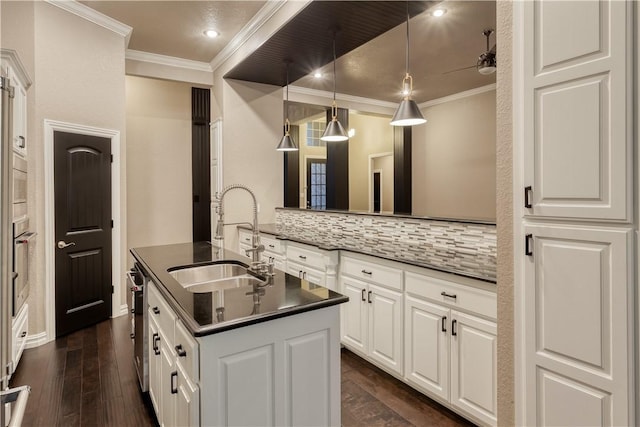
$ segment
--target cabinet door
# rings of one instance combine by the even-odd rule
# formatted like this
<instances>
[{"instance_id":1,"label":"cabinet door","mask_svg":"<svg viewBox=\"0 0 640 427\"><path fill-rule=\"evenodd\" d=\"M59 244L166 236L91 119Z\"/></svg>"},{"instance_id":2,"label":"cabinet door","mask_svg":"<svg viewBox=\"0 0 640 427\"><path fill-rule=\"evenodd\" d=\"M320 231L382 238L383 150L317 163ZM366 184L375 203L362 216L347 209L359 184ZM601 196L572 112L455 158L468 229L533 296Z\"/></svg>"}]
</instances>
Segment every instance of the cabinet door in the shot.
<instances>
[{"instance_id":1,"label":"cabinet door","mask_svg":"<svg viewBox=\"0 0 640 427\"><path fill-rule=\"evenodd\" d=\"M631 67L634 56L632 52L632 2L606 1L547 1L525 2L524 59L524 144L525 188L531 187L525 197L532 207L526 211L528 215L586 219L631 220L632 158L632 129L633 123L631 98L633 91Z\"/></svg>"},{"instance_id":2,"label":"cabinet door","mask_svg":"<svg viewBox=\"0 0 640 427\"><path fill-rule=\"evenodd\" d=\"M160 414L161 403L160 398L161 398L159 381L160 377L160 358L159 337L158 328L155 320L152 315L150 307L148 317L149 321L148 342L148 347L149 375L149 396L155 410L156 414Z\"/></svg>"},{"instance_id":3,"label":"cabinet door","mask_svg":"<svg viewBox=\"0 0 640 427\"><path fill-rule=\"evenodd\" d=\"M449 400L449 361L450 357L449 344L449 337L451 316L448 308L421 300L408 295L405 299L405 378L412 384L447 401Z\"/></svg>"},{"instance_id":4,"label":"cabinet door","mask_svg":"<svg viewBox=\"0 0 640 427\"><path fill-rule=\"evenodd\" d=\"M199 390L197 386L193 384L180 363L176 363L178 375L177 380L176 411L176 426L199 426Z\"/></svg>"},{"instance_id":5,"label":"cabinet door","mask_svg":"<svg viewBox=\"0 0 640 427\"><path fill-rule=\"evenodd\" d=\"M159 384L161 391L162 398L161 405L161 414L158 418L161 426L174 426L175 422L177 383L177 372L175 360L175 355L173 351L173 344L167 340L160 329L160 345L161 349L160 360L160 379Z\"/></svg>"},{"instance_id":6,"label":"cabinet door","mask_svg":"<svg viewBox=\"0 0 640 427\"><path fill-rule=\"evenodd\" d=\"M349 298L348 302L341 305L341 331L343 344L365 355L367 346L367 335L368 331L367 324L367 310L366 295L368 288L367 284L357 280L342 276L341 279L341 285L342 293Z\"/></svg>"},{"instance_id":7,"label":"cabinet door","mask_svg":"<svg viewBox=\"0 0 640 427\"><path fill-rule=\"evenodd\" d=\"M370 284L367 294L369 351L370 357L385 366L401 375L403 374L403 344L404 340L403 333L403 300L402 293Z\"/></svg>"},{"instance_id":8,"label":"cabinet door","mask_svg":"<svg viewBox=\"0 0 640 427\"><path fill-rule=\"evenodd\" d=\"M475 416L489 425L497 425L497 327L495 322L487 321L480 318L451 310L451 404Z\"/></svg>"},{"instance_id":9,"label":"cabinet door","mask_svg":"<svg viewBox=\"0 0 640 427\"><path fill-rule=\"evenodd\" d=\"M301 278L304 271L304 267L291 261L287 261L286 270L287 273L293 276L295 276Z\"/></svg>"},{"instance_id":10,"label":"cabinet door","mask_svg":"<svg viewBox=\"0 0 640 427\"><path fill-rule=\"evenodd\" d=\"M633 309L632 251L633 230L621 228L589 227L575 227L545 224L525 226L525 232L532 234L532 252L525 262L524 303L526 377L528 404L526 425L633 425L632 419L634 395L632 391L633 377L628 367L633 365L632 351Z\"/></svg>"},{"instance_id":11,"label":"cabinet door","mask_svg":"<svg viewBox=\"0 0 640 427\"><path fill-rule=\"evenodd\" d=\"M304 267L303 270L303 276L302 274L303 279L315 284L322 286L326 285L325 284L326 275L322 272L308 267Z\"/></svg>"}]
</instances>

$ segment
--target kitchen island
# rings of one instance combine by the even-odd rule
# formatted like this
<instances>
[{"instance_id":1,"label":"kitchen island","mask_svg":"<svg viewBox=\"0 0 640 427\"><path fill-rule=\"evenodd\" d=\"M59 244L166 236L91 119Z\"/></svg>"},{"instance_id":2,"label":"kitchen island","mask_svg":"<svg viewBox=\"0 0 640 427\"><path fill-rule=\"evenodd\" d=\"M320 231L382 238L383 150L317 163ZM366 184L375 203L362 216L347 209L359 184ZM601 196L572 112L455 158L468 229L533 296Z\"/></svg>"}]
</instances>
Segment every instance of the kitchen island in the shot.
<instances>
[{"instance_id":1,"label":"kitchen island","mask_svg":"<svg viewBox=\"0 0 640 427\"><path fill-rule=\"evenodd\" d=\"M203 284L192 277L193 268L224 264L235 270L243 271L243 257L205 242L198 242L132 249L131 253L150 279L148 286L148 313L149 393L160 425L340 425L340 305L349 298L277 270L272 277L258 276L250 272L225 280Z\"/></svg>"}]
</instances>

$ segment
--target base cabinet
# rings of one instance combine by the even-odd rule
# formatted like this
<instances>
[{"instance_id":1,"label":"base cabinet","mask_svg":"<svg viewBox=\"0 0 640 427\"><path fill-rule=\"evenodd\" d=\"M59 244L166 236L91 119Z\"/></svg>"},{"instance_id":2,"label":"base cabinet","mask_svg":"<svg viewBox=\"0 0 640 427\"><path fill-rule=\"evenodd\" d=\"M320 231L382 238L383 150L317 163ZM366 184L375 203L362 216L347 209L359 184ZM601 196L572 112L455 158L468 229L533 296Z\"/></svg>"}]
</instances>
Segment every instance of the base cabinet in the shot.
<instances>
[{"instance_id":1,"label":"base cabinet","mask_svg":"<svg viewBox=\"0 0 640 427\"><path fill-rule=\"evenodd\" d=\"M343 305L341 330L343 344L350 349L377 363L381 367L399 375L403 375L403 296L400 292L346 276L341 276L341 290L343 294L349 297L349 301Z\"/></svg>"},{"instance_id":2,"label":"base cabinet","mask_svg":"<svg viewBox=\"0 0 640 427\"><path fill-rule=\"evenodd\" d=\"M10 373L13 374L17 368L26 344L28 329L28 317L29 309L28 304L24 304L16 317L12 319L12 363Z\"/></svg>"},{"instance_id":3,"label":"base cabinet","mask_svg":"<svg viewBox=\"0 0 640 427\"><path fill-rule=\"evenodd\" d=\"M497 424L497 322L479 316L492 316L490 301L495 297L490 293L475 289L467 289L455 284L410 273L406 273L407 292L405 296L405 381L462 414L470 416L474 421L493 426ZM478 316L461 310L472 311L473 307L479 311Z\"/></svg>"}]
</instances>

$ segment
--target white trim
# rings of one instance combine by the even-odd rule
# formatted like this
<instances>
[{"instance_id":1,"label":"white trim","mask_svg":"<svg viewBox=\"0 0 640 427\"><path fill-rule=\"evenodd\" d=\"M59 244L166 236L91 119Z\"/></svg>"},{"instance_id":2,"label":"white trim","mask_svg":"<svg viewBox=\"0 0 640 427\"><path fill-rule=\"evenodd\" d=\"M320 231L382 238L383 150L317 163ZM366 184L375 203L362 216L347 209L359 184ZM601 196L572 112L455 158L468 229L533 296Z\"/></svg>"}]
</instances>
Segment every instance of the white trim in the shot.
<instances>
[{"instance_id":1,"label":"white trim","mask_svg":"<svg viewBox=\"0 0 640 427\"><path fill-rule=\"evenodd\" d=\"M128 306L125 302L125 304L120 305L119 314L118 312L117 316L115 314L115 310L112 317L121 317L119 316L127 315L129 312Z\"/></svg>"},{"instance_id":2,"label":"white trim","mask_svg":"<svg viewBox=\"0 0 640 427\"><path fill-rule=\"evenodd\" d=\"M16 51L12 49L0 48L0 59L7 62L11 67L23 86L26 91L32 85L32 81L27 72L25 67Z\"/></svg>"},{"instance_id":3,"label":"white trim","mask_svg":"<svg viewBox=\"0 0 640 427\"><path fill-rule=\"evenodd\" d=\"M29 335L26 338L25 347L26 349L38 347L47 343L48 342L47 337L47 331L43 331L37 334Z\"/></svg>"},{"instance_id":4,"label":"white trim","mask_svg":"<svg viewBox=\"0 0 640 427\"><path fill-rule=\"evenodd\" d=\"M46 342L55 340L55 228L54 175L54 131L58 131L103 137L111 139L111 152L113 156L113 161L111 165L112 217L114 222L112 232L112 282L114 289L112 296L112 316L116 317L120 314L121 288L124 274L121 270L121 237L120 172L121 168L120 157L120 131L112 130L45 119L44 124L44 168L45 190L45 231L44 235L45 255L45 308Z\"/></svg>"},{"instance_id":5,"label":"white trim","mask_svg":"<svg viewBox=\"0 0 640 427\"><path fill-rule=\"evenodd\" d=\"M513 213L513 262L514 294L513 298L514 320L514 391L515 425L524 425L527 418L526 395L526 373L525 340L526 335L524 289L525 282L522 252L523 248L524 224L523 202L520 191L524 186L524 174L522 165L525 165L524 156L524 53L525 2L513 1L512 63L512 129L513 151L512 155Z\"/></svg>"},{"instance_id":6,"label":"white trim","mask_svg":"<svg viewBox=\"0 0 640 427\"><path fill-rule=\"evenodd\" d=\"M440 98L427 101L419 104L419 108L422 109L430 107L436 105L457 100L472 96L491 91L496 89L497 85L495 83L476 88L454 94Z\"/></svg>"},{"instance_id":7,"label":"white trim","mask_svg":"<svg viewBox=\"0 0 640 427\"><path fill-rule=\"evenodd\" d=\"M269 20L280 8L284 6L287 1L273 0L268 0L266 3L253 17L232 39L210 62L210 66L212 70L215 70L234 54L245 42Z\"/></svg>"},{"instance_id":8,"label":"white trim","mask_svg":"<svg viewBox=\"0 0 640 427\"><path fill-rule=\"evenodd\" d=\"M206 62L197 61L170 56L129 49L127 49L125 55L125 60L130 60L150 63L197 71L208 72L213 72L210 64Z\"/></svg>"},{"instance_id":9,"label":"white trim","mask_svg":"<svg viewBox=\"0 0 640 427\"><path fill-rule=\"evenodd\" d=\"M397 108L398 103L374 99L339 93L336 93L336 100L357 103L393 109ZM296 94L314 96L324 98L326 98L329 106L333 96L333 92L322 90L308 88L294 85L290 85L289 90L290 94ZM285 96L283 91L283 100Z\"/></svg>"},{"instance_id":10,"label":"white trim","mask_svg":"<svg viewBox=\"0 0 640 427\"><path fill-rule=\"evenodd\" d=\"M75 15L109 30L125 38L125 47L128 46L133 28L93 9L85 5L74 0L44 0L48 3Z\"/></svg>"},{"instance_id":11,"label":"white trim","mask_svg":"<svg viewBox=\"0 0 640 427\"><path fill-rule=\"evenodd\" d=\"M375 153L368 156L369 161L368 162L368 212L373 214L373 201L372 197L373 191L373 182L372 177L373 171L373 163L375 158L377 158L389 156L393 156L393 152L383 152L381 153ZM381 212L382 214L382 172L381 174Z\"/></svg>"}]
</instances>

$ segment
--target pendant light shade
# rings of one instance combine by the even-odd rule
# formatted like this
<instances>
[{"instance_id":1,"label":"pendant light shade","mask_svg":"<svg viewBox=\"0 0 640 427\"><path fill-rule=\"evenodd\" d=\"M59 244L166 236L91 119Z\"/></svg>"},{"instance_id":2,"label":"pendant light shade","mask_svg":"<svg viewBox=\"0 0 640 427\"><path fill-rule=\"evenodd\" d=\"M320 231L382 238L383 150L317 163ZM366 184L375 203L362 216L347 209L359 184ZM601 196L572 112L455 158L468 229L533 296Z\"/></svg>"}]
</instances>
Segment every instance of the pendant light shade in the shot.
<instances>
[{"instance_id":1,"label":"pendant light shade","mask_svg":"<svg viewBox=\"0 0 640 427\"><path fill-rule=\"evenodd\" d=\"M334 32L333 47L333 74L334 84L332 108L332 120L328 124L320 140L330 142L345 141L349 139L348 135L344 128L337 118L336 88L336 65L335 38L335 34Z\"/></svg>"},{"instance_id":2,"label":"pendant light shade","mask_svg":"<svg viewBox=\"0 0 640 427\"><path fill-rule=\"evenodd\" d=\"M409 71L409 21L410 17L409 12L409 3L407 0L406 42L406 72L402 84L405 96L398 107L390 123L393 126L411 126L423 124L427 121L422 114L415 101L411 99L413 85L413 81Z\"/></svg>"},{"instance_id":3,"label":"pendant light shade","mask_svg":"<svg viewBox=\"0 0 640 427\"><path fill-rule=\"evenodd\" d=\"M286 91L285 108L285 112L287 117L285 121L285 133L283 137L279 143L276 149L278 151L297 151L298 149L290 135L290 123L288 117L288 96L289 76L288 72L289 62L287 62L286 73Z\"/></svg>"}]
</instances>

